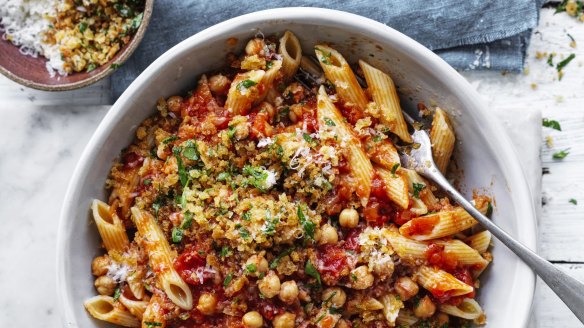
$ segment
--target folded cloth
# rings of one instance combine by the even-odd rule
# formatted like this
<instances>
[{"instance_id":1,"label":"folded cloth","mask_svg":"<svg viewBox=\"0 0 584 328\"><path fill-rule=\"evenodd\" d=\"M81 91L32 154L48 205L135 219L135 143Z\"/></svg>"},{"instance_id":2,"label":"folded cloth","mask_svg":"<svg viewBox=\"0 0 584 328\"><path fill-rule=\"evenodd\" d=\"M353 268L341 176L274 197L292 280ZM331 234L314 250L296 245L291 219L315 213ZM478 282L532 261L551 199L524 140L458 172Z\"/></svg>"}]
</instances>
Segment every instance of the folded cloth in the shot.
<instances>
[{"instance_id":1,"label":"folded cloth","mask_svg":"<svg viewBox=\"0 0 584 328\"><path fill-rule=\"evenodd\" d=\"M461 1L457 0L357 0L353 1L331 0L325 2L310 0L282 0L237 2L229 0L156 0L148 31L134 55L112 76L112 87L115 100L135 78L151 63L164 52L181 41L206 28L230 18L265 9L290 6L320 7L341 10L365 16L383 23L411 37L437 53L456 69L487 69L519 71L523 68L523 63L531 29L536 26L540 7L544 0L492 0L488 1L474 0Z\"/></svg>"}]
</instances>

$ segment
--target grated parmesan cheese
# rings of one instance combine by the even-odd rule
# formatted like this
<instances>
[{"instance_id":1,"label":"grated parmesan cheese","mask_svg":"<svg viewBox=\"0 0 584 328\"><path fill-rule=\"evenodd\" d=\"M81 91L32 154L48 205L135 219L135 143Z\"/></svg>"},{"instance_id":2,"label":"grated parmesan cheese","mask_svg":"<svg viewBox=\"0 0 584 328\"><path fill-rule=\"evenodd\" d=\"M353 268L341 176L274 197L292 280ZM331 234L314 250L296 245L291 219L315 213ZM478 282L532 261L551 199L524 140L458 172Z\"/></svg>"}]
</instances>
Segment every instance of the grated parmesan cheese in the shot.
<instances>
[{"instance_id":1,"label":"grated parmesan cheese","mask_svg":"<svg viewBox=\"0 0 584 328\"><path fill-rule=\"evenodd\" d=\"M126 281L129 273L130 272L130 268L125 264L112 261L112 262L108 267L108 271L106 275L111 278L118 283Z\"/></svg>"}]
</instances>

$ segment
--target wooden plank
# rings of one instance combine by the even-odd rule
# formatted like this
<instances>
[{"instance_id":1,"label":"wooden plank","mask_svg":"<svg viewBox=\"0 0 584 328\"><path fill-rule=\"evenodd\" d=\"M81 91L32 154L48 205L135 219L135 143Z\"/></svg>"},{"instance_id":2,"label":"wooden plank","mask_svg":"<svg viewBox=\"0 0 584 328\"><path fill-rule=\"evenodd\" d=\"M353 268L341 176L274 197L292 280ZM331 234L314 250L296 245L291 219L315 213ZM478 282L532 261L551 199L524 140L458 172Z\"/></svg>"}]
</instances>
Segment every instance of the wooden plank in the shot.
<instances>
[{"instance_id":1,"label":"wooden plank","mask_svg":"<svg viewBox=\"0 0 584 328\"><path fill-rule=\"evenodd\" d=\"M543 136L550 136L553 140L553 148L548 148L542 141L542 158L543 166L549 168L550 174L544 175L542 193L545 203L539 223L539 249L541 254L549 260L584 262L584 252L573 246L583 242L584 220L584 176L584 122L584 36L584 29L581 22L563 13L554 15L551 8L541 10L540 25L534 32L528 52L526 74L502 74L498 72L488 72L470 71L462 73L485 99L489 106L503 109L508 108L540 108L544 117L557 120L562 124L562 132L543 127ZM576 56L564 69L565 75L559 81L556 68L547 65L547 57L536 59L537 53L556 52L556 58L565 58L573 52ZM553 153L570 147L570 153L563 161L552 160ZM577 42L576 48L571 47L568 32ZM580 204L574 205L567 201L572 198L578 200ZM554 58L554 63L560 61Z\"/></svg>"},{"instance_id":2,"label":"wooden plank","mask_svg":"<svg viewBox=\"0 0 584 328\"><path fill-rule=\"evenodd\" d=\"M563 302L558 298L550 288L538 279L535 297L535 302L533 310L535 319L528 328L563 328L582 327L582 324ZM560 264L559 268L581 281L584 281L584 264Z\"/></svg>"}]
</instances>

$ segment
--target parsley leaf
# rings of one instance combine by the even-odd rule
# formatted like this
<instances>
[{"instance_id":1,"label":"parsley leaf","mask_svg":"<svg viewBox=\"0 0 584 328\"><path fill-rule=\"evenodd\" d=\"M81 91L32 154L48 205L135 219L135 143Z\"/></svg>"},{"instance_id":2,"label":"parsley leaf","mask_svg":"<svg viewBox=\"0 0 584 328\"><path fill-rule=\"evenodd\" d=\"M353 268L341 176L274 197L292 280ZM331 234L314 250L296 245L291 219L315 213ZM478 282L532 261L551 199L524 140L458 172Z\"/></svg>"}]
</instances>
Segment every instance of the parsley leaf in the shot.
<instances>
[{"instance_id":1,"label":"parsley leaf","mask_svg":"<svg viewBox=\"0 0 584 328\"><path fill-rule=\"evenodd\" d=\"M302 207L303 206L298 206L297 213L297 215L306 235L305 239L309 238L314 239L314 235L316 226L316 224L308 219L306 217L303 212Z\"/></svg>"},{"instance_id":2,"label":"parsley leaf","mask_svg":"<svg viewBox=\"0 0 584 328\"><path fill-rule=\"evenodd\" d=\"M322 57L321 62L325 64L329 65L333 64L332 63L330 59L332 54L330 51L328 54L323 50L317 47L314 49L318 51L321 53Z\"/></svg>"},{"instance_id":3,"label":"parsley leaf","mask_svg":"<svg viewBox=\"0 0 584 328\"><path fill-rule=\"evenodd\" d=\"M578 203L579 202L575 199L573 198L568 201L574 205L577 205Z\"/></svg>"},{"instance_id":4,"label":"parsley leaf","mask_svg":"<svg viewBox=\"0 0 584 328\"><path fill-rule=\"evenodd\" d=\"M336 125L330 118L326 117L325 116L324 121L327 126L336 126Z\"/></svg>"},{"instance_id":5,"label":"parsley leaf","mask_svg":"<svg viewBox=\"0 0 584 328\"><path fill-rule=\"evenodd\" d=\"M569 153L568 150L570 149L566 149L561 151L560 151L553 154L552 158L558 160L564 159Z\"/></svg>"},{"instance_id":6,"label":"parsley leaf","mask_svg":"<svg viewBox=\"0 0 584 328\"><path fill-rule=\"evenodd\" d=\"M121 295L121 291L120 287L117 287L115 290L113 298L114 301L117 301Z\"/></svg>"},{"instance_id":7,"label":"parsley leaf","mask_svg":"<svg viewBox=\"0 0 584 328\"><path fill-rule=\"evenodd\" d=\"M266 210L266 215L265 226L264 231L265 235L271 236L275 234L276 229L276 225L280 222L278 217L273 217L273 219L269 210Z\"/></svg>"},{"instance_id":8,"label":"parsley leaf","mask_svg":"<svg viewBox=\"0 0 584 328\"><path fill-rule=\"evenodd\" d=\"M182 229L179 227L174 227L172 231L172 241L175 243L180 243L182 240L184 233L183 229Z\"/></svg>"},{"instance_id":9,"label":"parsley leaf","mask_svg":"<svg viewBox=\"0 0 584 328\"><path fill-rule=\"evenodd\" d=\"M276 257L270 264L270 269L276 269L279 264L280 260L284 257L290 255L294 250L294 248L290 248L277 255Z\"/></svg>"},{"instance_id":10,"label":"parsley leaf","mask_svg":"<svg viewBox=\"0 0 584 328\"><path fill-rule=\"evenodd\" d=\"M230 255L231 253L231 252L228 246L223 246L220 251L219 256L221 257L225 257Z\"/></svg>"},{"instance_id":11,"label":"parsley leaf","mask_svg":"<svg viewBox=\"0 0 584 328\"><path fill-rule=\"evenodd\" d=\"M97 67L97 65L93 63L89 63L86 70L88 72L90 72L96 69Z\"/></svg>"},{"instance_id":12,"label":"parsley leaf","mask_svg":"<svg viewBox=\"0 0 584 328\"><path fill-rule=\"evenodd\" d=\"M81 22L78 26L80 33L84 33L87 28L88 28L88 24L84 22Z\"/></svg>"},{"instance_id":13,"label":"parsley leaf","mask_svg":"<svg viewBox=\"0 0 584 328\"><path fill-rule=\"evenodd\" d=\"M254 86L258 84L256 82L252 80L247 79L243 81L238 83L236 87L238 91L242 92L242 91Z\"/></svg>"},{"instance_id":14,"label":"parsley leaf","mask_svg":"<svg viewBox=\"0 0 584 328\"><path fill-rule=\"evenodd\" d=\"M560 62L556 65L556 69L559 74L559 80L561 80L563 75L562 73L562 69L566 66L575 58L575 54L572 53L566 58Z\"/></svg>"},{"instance_id":15,"label":"parsley leaf","mask_svg":"<svg viewBox=\"0 0 584 328\"><path fill-rule=\"evenodd\" d=\"M143 13L141 13L137 15L132 19L132 22L130 26L130 29L133 31L137 30L140 26L143 18Z\"/></svg>"},{"instance_id":16,"label":"parsley leaf","mask_svg":"<svg viewBox=\"0 0 584 328\"><path fill-rule=\"evenodd\" d=\"M392 166L391 171L392 175L395 179L396 176L396 173L399 167L400 167L400 163L396 163Z\"/></svg>"},{"instance_id":17,"label":"parsley leaf","mask_svg":"<svg viewBox=\"0 0 584 328\"><path fill-rule=\"evenodd\" d=\"M224 287L227 287L232 280L233 276L232 273L229 273L225 278L223 284Z\"/></svg>"},{"instance_id":18,"label":"parsley leaf","mask_svg":"<svg viewBox=\"0 0 584 328\"><path fill-rule=\"evenodd\" d=\"M175 135L173 135L171 136L166 138L162 140L163 145L164 144L167 144L177 140L179 139L179 137Z\"/></svg>"},{"instance_id":19,"label":"parsley leaf","mask_svg":"<svg viewBox=\"0 0 584 328\"><path fill-rule=\"evenodd\" d=\"M314 139L311 135L307 133L303 133L302 135L304 140L312 146L314 146L318 144L318 141Z\"/></svg>"},{"instance_id":20,"label":"parsley leaf","mask_svg":"<svg viewBox=\"0 0 584 328\"><path fill-rule=\"evenodd\" d=\"M144 321L143 324L146 325L147 328L159 327L162 326L162 323L158 322Z\"/></svg>"},{"instance_id":21,"label":"parsley leaf","mask_svg":"<svg viewBox=\"0 0 584 328\"><path fill-rule=\"evenodd\" d=\"M198 161L200 158L200 154L197 147L196 143L191 140L189 140L185 143L185 147L183 151L182 150L182 155L186 158L193 161Z\"/></svg>"},{"instance_id":22,"label":"parsley leaf","mask_svg":"<svg viewBox=\"0 0 584 328\"><path fill-rule=\"evenodd\" d=\"M258 270L257 269L256 265L252 263L247 265L245 270L249 273L254 273Z\"/></svg>"},{"instance_id":23,"label":"parsley leaf","mask_svg":"<svg viewBox=\"0 0 584 328\"><path fill-rule=\"evenodd\" d=\"M549 55L547 60L547 64L551 67L555 66L553 64L553 59L554 55L553 53Z\"/></svg>"},{"instance_id":24,"label":"parsley leaf","mask_svg":"<svg viewBox=\"0 0 584 328\"><path fill-rule=\"evenodd\" d=\"M561 127L559 122L555 120L551 120L543 117L542 124L544 127L548 127L556 130L561 131Z\"/></svg>"},{"instance_id":25,"label":"parsley leaf","mask_svg":"<svg viewBox=\"0 0 584 328\"><path fill-rule=\"evenodd\" d=\"M185 168L180 155L182 148L180 147L174 147L173 150L173 154L174 154L177 161L178 170L179 178L180 182L183 187L187 185L188 179L188 174Z\"/></svg>"},{"instance_id":26,"label":"parsley leaf","mask_svg":"<svg viewBox=\"0 0 584 328\"><path fill-rule=\"evenodd\" d=\"M493 212L493 208L491 202L488 202L487 207L486 213L485 216L489 217L491 216Z\"/></svg>"},{"instance_id":27,"label":"parsley leaf","mask_svg":"<svg viewBox=\"0 0 584 328\"><path fill-rule=\"evenodd\" d=\"M250 234L248 230L244 227L240 227L239 229L239 233L242 238L246 239L250 238Z\"/></svg>"},{"instance_id":28,"label":"parsley leaf","mask_svg":"<svg viewBox=\"0 0 584 328\"><path fill-rule=\"evenodd\" d=\"M320 274L316 268L311 262L312 261L308 260L307 261L305 265L305 273L310 276L316 279L319 285L321 285L321 279Z\"/></svg>"},{"instance_id":29,"label":"parsley leaf","mask_svg":"<svg viewBox=\"0 0 584 328\"><path fill-rule=\"evenodd\" d=\"M243 169L244 174L249 176L247 182L251 184L262 192L266 192L267 188L268 178L269 177L268 172L264 169L260 167L254 167L249 165L245 165Z\"/></svg>"},{"instance_id":30,"label":"parsley leaf","mask_svg":"<svg viewBox=\"0 0 584 328\"><path fill-rule=\"evenodd\" d=\"M415 198L419 198L419 193L426 187L425 185L420 183L415 183L414 181L413 186L413 195Z\"/></svg>"},{"instance_id":31,"label":"parsley leaf","mask_svg":"<svg viewBox=\"0 0 584 328\"><path fill-rule=\"evenodd\" d=\"M110 67L112 70L116 70L120 67L122 66L120 65L122 64L114 63L110 65Z\"/></svg>"}]
</instances>

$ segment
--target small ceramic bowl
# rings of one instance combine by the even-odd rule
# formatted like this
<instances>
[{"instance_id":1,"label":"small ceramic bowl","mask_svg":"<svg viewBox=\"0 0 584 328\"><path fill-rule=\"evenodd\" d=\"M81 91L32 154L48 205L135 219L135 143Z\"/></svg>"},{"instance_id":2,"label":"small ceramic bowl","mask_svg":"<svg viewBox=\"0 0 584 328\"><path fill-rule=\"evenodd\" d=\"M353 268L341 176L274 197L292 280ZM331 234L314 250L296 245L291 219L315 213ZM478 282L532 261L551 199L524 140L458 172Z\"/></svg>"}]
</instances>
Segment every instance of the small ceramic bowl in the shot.
<instances>
[{"instance_id":1,"label":"small ceramic bowl","mask_svg":"<svg viewBox=\"0 0 584 328\"><path fill-rule=\"evenodd\" d=\"M344 12L313 8L282 8L253 13L235 18L209 28L185 40L162 55L137 77L116 102L100 124L83 153L71 180L62 210L58 240L58 290L60 309L66 327L104 328L114 326L92 319L83 306L83 301L96 294L91 268L92 259L99 254L101 241L88 209L93 198L108 199L104 186L113 161L135 136L135 130L142 121L156 112L156 103L159 98L179 94L193 88L201 73L222 67L226 53L242 51L247 39L261 31L266 35L292 30L298 37L304 53L312 53L314 44L321 42L330 42L352 63L364 57L373 65L389 73L399 87L402 107L415 115L418 102L435 104L449 112L457 135L457 163L462 175L462 192L469 198L474 188L486 187L496 200L493 220L527 247L534 249L536 244L535 211L526 180L506 132L470 84L438 56L415 41L379 22ZM482 277L478 298L487 314L488 327L525 327L528 321L535 287L535 274L497 239L492 250L494 260Z\"/></svg>"},{"instance_id":2,"label":"small ceramic bowl","mask_svg":"<svg viewBox=\"0 0 584 328\"><path fill-rule=\"evenodd\" d=\"M47 91L60 91L71 90L81 88L94 83L102 79L111 74L115 70L110 67L116 64L120 65L133 53L142 39L147 28L152 12L154 0L146 0L141 24L129 43L122 47L118 53L108 62L89 72L82 72L70 74L66 76L61 76L57 74L52 78L46 68L46 58L42 56L35 58L21 54L19 48L15 46L9 41L0 38L0 73L14 81L24 86Z\"/></svg>"}]
</instances>

